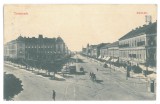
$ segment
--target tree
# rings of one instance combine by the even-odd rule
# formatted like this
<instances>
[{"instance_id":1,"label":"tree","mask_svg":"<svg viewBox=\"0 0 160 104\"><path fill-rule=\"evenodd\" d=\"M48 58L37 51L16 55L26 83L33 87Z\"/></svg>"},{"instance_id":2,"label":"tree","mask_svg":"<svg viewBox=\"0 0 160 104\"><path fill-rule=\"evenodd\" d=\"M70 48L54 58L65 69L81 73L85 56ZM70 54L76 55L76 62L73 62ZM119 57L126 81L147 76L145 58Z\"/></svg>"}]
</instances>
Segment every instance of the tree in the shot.
<instances>
[{"instance_id":1,"label":"tree","mask_svg":"<svg viewBox=\"0 0 160 104\"><path fill-rule=\"evenodd\" d=\"M7 100L11 100L11 98L12 98L23 90L22 85L21 86L22 81L21 81L13 75L12 74L8 74L4 73L4 99Z\"/></svg>"}]
</instances>

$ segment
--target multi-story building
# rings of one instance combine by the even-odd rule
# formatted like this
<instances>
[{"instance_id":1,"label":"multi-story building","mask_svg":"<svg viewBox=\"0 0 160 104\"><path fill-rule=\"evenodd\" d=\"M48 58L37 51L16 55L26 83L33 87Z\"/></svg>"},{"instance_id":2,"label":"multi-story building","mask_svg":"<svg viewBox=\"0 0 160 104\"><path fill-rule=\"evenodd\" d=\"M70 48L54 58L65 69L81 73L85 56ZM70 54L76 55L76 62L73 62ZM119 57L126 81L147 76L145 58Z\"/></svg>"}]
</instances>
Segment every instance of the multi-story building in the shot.
<instances>
[{"instance_id":1,"label":"multi-story building","mask_svg":"<svg viewBox=\"0 0 160 104\"><path fill-rule=\"evenodd\" d=\"M102 57L101 56L101 51L102 47L109 45L111 43L101 43L97 45L97 54L96 58Z\"/></svg>"},{"instance_id":2,"label":"multi-story building","mask_svg":"<svg viewBox=\"0 0 160 104\"><path fill-rule=\"evenodd\" d=\"M100 49L100 56L97 58L107 61L109 60L108 53L108 48L110 44L109 42L108 44L106 44L102 47Z\"/></svg>"},{"instance_id":3,"label":"multi-story building","mask_svg":"<svg viewBox=\"0 0 160 104\"><path fill-rule=\"evenodd\" d=\"M4 54L5 58L12 59L16 59L33 60L37 60L52 61L56 59L64 57L67 53L66 51L66 47L64 42L61 37L55 38L43 38L43 35L39 35L39 37L37 38L34 37L30 38L28 36L28 38L20 36L17 39L7 43L7 44L4 45Z\"/></svg>"},{"instance_id":4,"label":"multi-story building","mask_svg":"<svg viewBox=\"0 0 160 104\"><path fill-rule=\"evenodd\" d=\"M100 52L101 59L107 61L111 60L113 62L117 62L119 57L119 50L118 41L115 42L106 44L105 46L101 47Z\"/></svg>"},{"instance_id":5,"label":"multi-story building","mask_svg":"<svg viewBox=\"0 0 160 104\"><path fill-rule=\"evenodd\" d=\"M120 62L123 62L130 61L132 65L143 64L154 67L156 66L156 52L157 34L157 22L151 23L151 21L148 25L144 25L141 27L139 27L131 31L119 39L119 58Z\"/></svg>"},{"instance_id":6,"label":"multi-story building","mask_svg":"<svg viewBox=\"0 0 160 104\"><path fill-rule=\"evenodd\" d=\"M92 57L96 58L97 56L97 45L90 45L89 47L90 53L89 53L91 57Z\"/></svg>"},{"instance_id":7,"label":"multi-story building","mask_svg":"<svg viewBox=\"0 0 160 104\"><path fill-rule=\"evenodd\" d=\"M101 51L100 51L102 47L108 44L109 43L101 43L97 45L91 45L87 44L87 46L84 53L84 50L82 50L83 54L96 58L99 58L101 54Z\"/></svg>"},{"instance_id":8,"label":"multi-story building","mask_svg":"<svg viewBox=\"0 0 160 104\"><path fill-rule=\"evenodd\" d=\"M4 45L4 58L7 59L5 58L17 59L21 58L24 59L25 57L25 42L21 40L21 37L17 38L19 39L13 40L12 41L7 43L7 44Z\"/></svg>"},{"instance_id":9,"label":"multi-story building","mask_svg":"<svg viewBox=\"0 0 160 104\"><path fill-rule=\"evenodd\" d=\"M119 42L117 41L112 43L108 46L108 49L107 56L111 58L111 62L117 62L119 58Z\"/></svg>"},{"instance_id":10,"label":"multi-story building","mask_svg":"<svg viewBox=\"0 0 160 104\"><path fill-rule=\"evenodd\" d=\"M107 56L108 52L107 54L108 50L108 46L107 45L102 47L101 46L99 59L102 59Z\"/></svg>"},{"instance_id":11,"label":"multi-story building","mask_svg":"<svg viewBox=\"0 0 160 104\"><path fill-rule=\"evenodd\" d=\"M82 54L86 55L86 48L82 48Z\"/></svg>"}]
</instances>

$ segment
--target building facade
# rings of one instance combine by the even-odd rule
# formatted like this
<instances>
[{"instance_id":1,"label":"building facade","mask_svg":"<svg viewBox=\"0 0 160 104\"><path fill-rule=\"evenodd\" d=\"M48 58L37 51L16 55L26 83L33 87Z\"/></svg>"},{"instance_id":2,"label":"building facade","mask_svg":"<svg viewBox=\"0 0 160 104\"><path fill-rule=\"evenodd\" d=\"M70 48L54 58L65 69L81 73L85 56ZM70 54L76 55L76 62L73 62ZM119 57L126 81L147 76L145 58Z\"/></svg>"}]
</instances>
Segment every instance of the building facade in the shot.
<instances>
[{"instance_id":1,"label":"building facade","mask_svg":"<svg viewBox=\"0 0 160 104\"><path fill-rule=\"evenodd\" d=\"M108 46L103 46L102 48L101 46L100 53L100 57L99 58L101 59L105 57L107 57L108 53Z\"/></svg>"},{"instance_id":2,"label":"building facade","mask_svg":"<svg viewBox=\"0 0 160 104\"><path fill-rule=\"evenodd\" d=\"M120 62L127 62L127 61L131 62L132 65L143 64L147 64L148 66L155 67L156 65L156 52L157 34L157 22L153 23L149 23L148 25L143 25L143 27L139 27L134 30L131 31L119 39L119 56Z\"/></svg>"},{"instance_id":3,"label":"building facade","mask_svg":"<svg viewBox=\"0 0 160 104\"><path fill-rule=\"evenodd\" d=\"M112 43L108 46L108 50L107 55L110 59L111 57L111 62L117 62L119 58L119 44L118 43L120 42L117 41Z\"/></svg>"},{"instance_id":4,"label":"building facade","mask_svg":"<svg viewBox=\"0 0 160 104\"><path fill-rule=\"evenodd\" d=\"M82 48L82 52L83 54L94 58L98 58L101 57L101 48L110 43L101 43L97 45L89 45L88 43L86 48Z\"/></svg>"},{"instance_id":5,"label":"building facade","mask_svg":"<svg viewBox=\"0 0 160 104\"><path fill-rule=\"evenodd\" d=\"M10 58L14 59L25 58L25 42L20 39L20 36L19 38L10 42L8 42L8 43L4 45L4 58Z\"/></svg>"},{"instance_id":6,"label":"building facade","mask_svg":"<svg viewBox=\"0 0 160 104\"><path fill-rule=\"evenodd\" d=\"M68 49L65 44L61 37L55 38L43 38L43 35L39 35L39 37L37 38L34 37L30 38L28 36L28 38L20 36L17 39L7 43L7 44L4 45L4 55L5 59L16 59L31 60L35 61L40 60L49 61L53 60L52 61L58 58L61 58L68 53Z\"/></svg>"},{"instance_id":7,"label":"building facade","mask_svg":"<svg viewBox=\"0 0 160 104\"><path fill-rule=\"evenodd\" d=\"M100 56L102 57L98 57L101 59L105 61L110 61L108 60L115 62L117 62L119 58L119 48L118 41L111 43L104 45L106 46L101 47L100 52Z\"/></svg>"}]
</instances>

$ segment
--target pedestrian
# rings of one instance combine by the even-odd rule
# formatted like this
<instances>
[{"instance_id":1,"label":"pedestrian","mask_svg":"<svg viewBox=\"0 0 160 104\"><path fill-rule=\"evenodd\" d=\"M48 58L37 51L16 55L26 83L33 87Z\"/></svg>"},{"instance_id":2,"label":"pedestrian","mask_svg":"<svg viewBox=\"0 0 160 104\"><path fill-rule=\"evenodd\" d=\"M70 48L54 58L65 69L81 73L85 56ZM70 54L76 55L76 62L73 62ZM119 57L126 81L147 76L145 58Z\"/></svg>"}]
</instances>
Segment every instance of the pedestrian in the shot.
<instances>
[{"instance_id":1,"label":"pedestrian","mask_svg":"<svg viewBox=\"0 0 160 104\"><path fill-rule=\"evenodd\" d=\"M90 78L92 76L92 72L90 72Z\"/></svg>"},{"instance_id":2,"label":"pedestrian","mask_svg":"<svg viewBox=\"0 0 160 104\"><path fill-rule=\"evenodd\" d=\"M53 90L53 94L52 97L55 102L55 98L56 94L55 90Z\"/></svg>"},{"instance_id":3,"label":"pedestrian","mask_svg":"<svg viewBox=\"0 0 160 104\"><path fill-rule=\"evenodd\" d=\"M99 69L97 67L97 73Z\"/></svg>"},{"instance_id":4,"label":"pedestrian","mask_svg":"<svg viewBox=\"0 0 160 104\"><path fill-rule=\"evenodd\" d=\"M131 63L128 62L127 67L126 79L128 79L128 77L130 77L131 64Z\"/></svg>"}]
</instances>

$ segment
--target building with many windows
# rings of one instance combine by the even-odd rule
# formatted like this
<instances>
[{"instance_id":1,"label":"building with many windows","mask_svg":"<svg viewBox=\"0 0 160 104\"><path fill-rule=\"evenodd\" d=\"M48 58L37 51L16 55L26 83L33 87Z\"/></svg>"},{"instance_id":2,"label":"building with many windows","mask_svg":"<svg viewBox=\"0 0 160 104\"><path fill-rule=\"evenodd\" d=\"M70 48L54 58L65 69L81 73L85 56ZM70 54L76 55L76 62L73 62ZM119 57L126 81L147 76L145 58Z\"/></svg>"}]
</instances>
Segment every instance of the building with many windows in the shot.
<instances>
[{"instance_id":1,"label":"building with many windows","mask_svg":"<svg viewBox=\"0 0 160 104\"><path fill-rule=\"evenodd\" d=\"M17 59L21 58L24 59L25 57L25 42L21 40L23 38L19 37L18 39L14 40L13 40L9 42L4 45L4 56L5 60L6 58Z\"/></svg>"},{"instance_id":2,"label":"building with many windows","mask_svg":"<svg viewBox=\"0 0 160 104\"><path fill-rule=\"evenodd\" d=\"M108 55L106 56L110 57L107 59L111 58L111 62L117 62L119 58L119 42L117 41L112 43L108 46L108 53L107 51Z\"/></svg>"},{"instance_id":3,"label":"building with many windows","mask_svg":"<svg viewBox=\"0 0 160 104\"><path fill-rule=\"evenodd\" d=\"M107 56L108 54L108 45L106 45L102 47L101 46L99 59L101 59Z\"/></svg>"},{"instance_id":4,"label":"building with many windows","mask_svg":"<svg viewBox=\"0 0 160 104\"><path fill-rule=\"evenodd\" d=\"M95 58L99 58L101 54L101 48L109 43L101 43L97 45L91 45L87 44L87 47L84 49L83 47L82 50L83 54L84 54L91 57Z\"/></svg>"},{"instance_id":5,"label":"building with many windows","mask_svg":"<svg viewBox=\"0 0 160 104\"><path fill-rule=\"evenodd\" d=\"M152 67L156 67L156 55L157 31L157 22L151 23L151 21L148 25L144 25L141 27L139 27L129 32L125 35L119 39L119 58L120 62L127 62L127 61L131 62L132 65L140 65L138 64L146 65Z\"/></svg>"},{"instance_id":6,"label":"building with many windows","mask_svg":"<svg viewBox=\"0 0 160 104\"><path fill-rule=\"evenodd\" d=\"M4 47L4 55L5 59L15 59L32 60L36 60L53 61L57 59L59 59L65 56L68 52L69 51L67 47L61 37L55 38L43 38L43 35L39 35L39 37L38 38L32 37L33 38L19 36L16 40L12 40L12 41L5 44Z\"/></svg>"},{"instance_id":7,"label":"building with many windows","mask_svg":"<svg viewBox=\"0 0 160 104\"><path fill-rule=\"evenodd\" d=\"M117 62L119 57L119 48L118 41L115 42L106 44L105 46L101 47L100 52L100 56L102 56L98 58L101 59L105 61L109 61L109 60L113 62Z\"/></svg>"}]
</instances>

